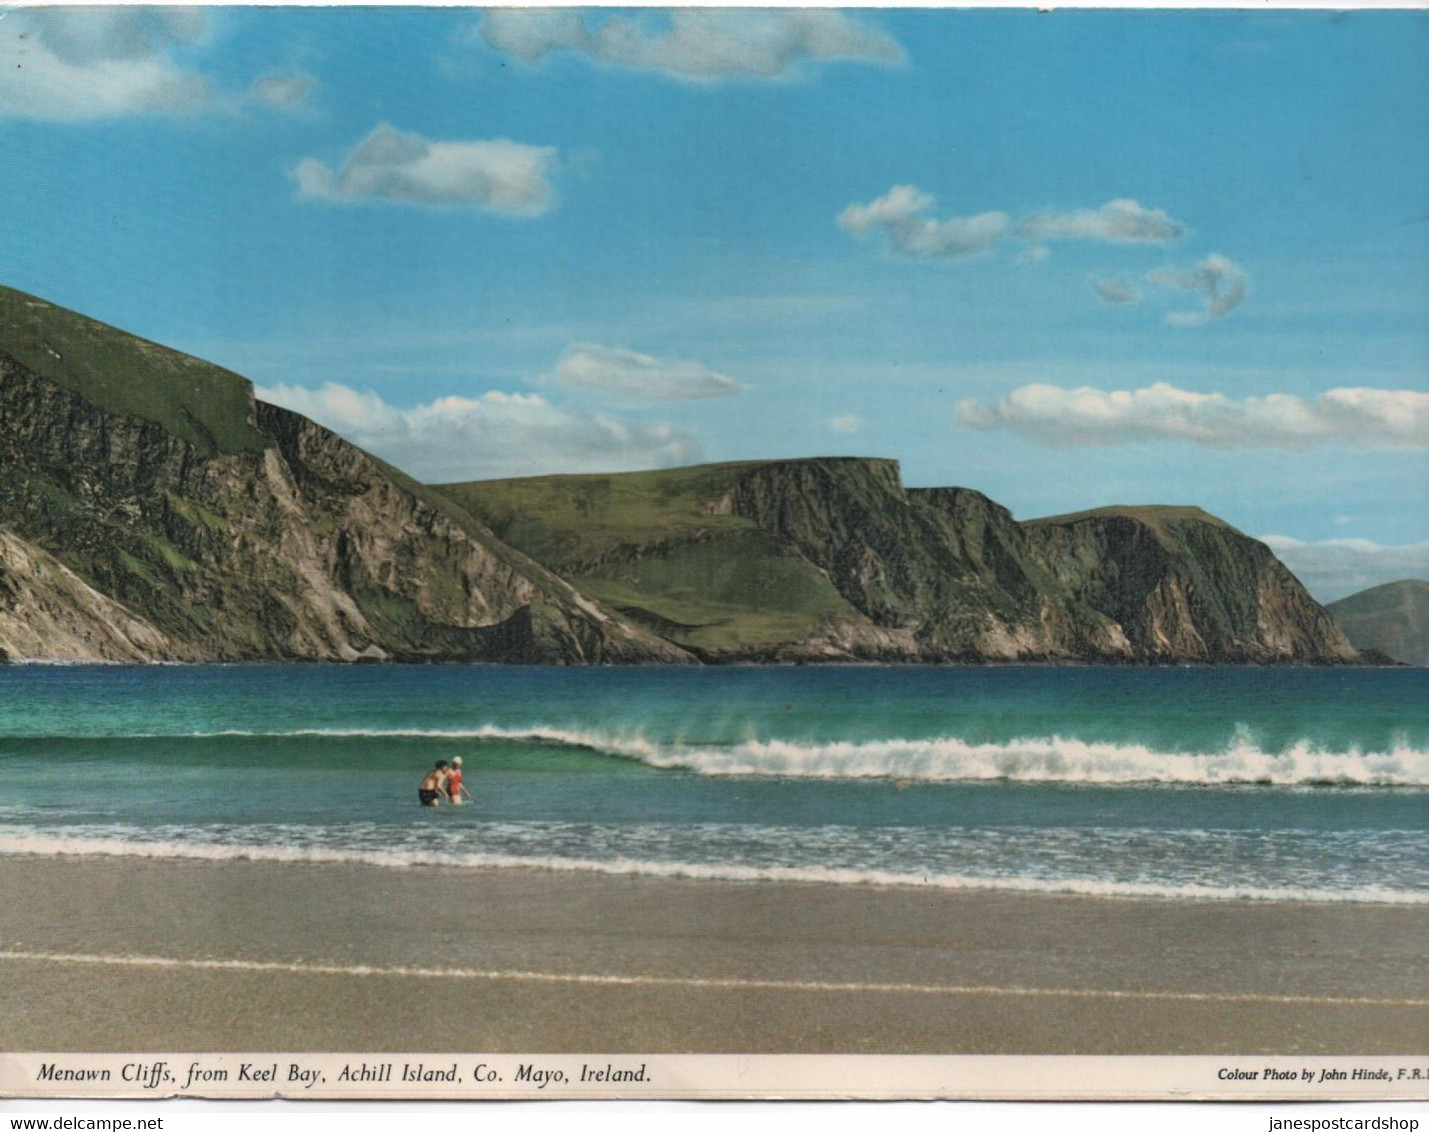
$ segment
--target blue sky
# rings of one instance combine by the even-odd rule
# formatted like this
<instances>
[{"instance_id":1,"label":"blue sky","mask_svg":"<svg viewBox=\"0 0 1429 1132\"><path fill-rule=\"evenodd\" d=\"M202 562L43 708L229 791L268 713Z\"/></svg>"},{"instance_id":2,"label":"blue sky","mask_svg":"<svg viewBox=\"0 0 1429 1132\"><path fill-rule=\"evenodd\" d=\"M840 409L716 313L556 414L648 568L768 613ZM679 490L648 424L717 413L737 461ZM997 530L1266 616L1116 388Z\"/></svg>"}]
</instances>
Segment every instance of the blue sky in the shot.
<instances>
[{"instance_id":1,"label":"blue sky","mask_svg":"<svg viewBox=\"0 0 1429 1132\"><path fill-rule=\"evenodd\" d=\"M261 396L297 408L426 480L627 469L714 460L842 454L898 457L909 485L973 485L1027 518L1112 503L1196 503L1273 544L1323 599L1390 577L1429 576L1429 14L1414 12L893 11L665 12L221 8L215 10L7 10L0 33L0 281L223 364L255 380Z\"/></svg>"}]
</instances>

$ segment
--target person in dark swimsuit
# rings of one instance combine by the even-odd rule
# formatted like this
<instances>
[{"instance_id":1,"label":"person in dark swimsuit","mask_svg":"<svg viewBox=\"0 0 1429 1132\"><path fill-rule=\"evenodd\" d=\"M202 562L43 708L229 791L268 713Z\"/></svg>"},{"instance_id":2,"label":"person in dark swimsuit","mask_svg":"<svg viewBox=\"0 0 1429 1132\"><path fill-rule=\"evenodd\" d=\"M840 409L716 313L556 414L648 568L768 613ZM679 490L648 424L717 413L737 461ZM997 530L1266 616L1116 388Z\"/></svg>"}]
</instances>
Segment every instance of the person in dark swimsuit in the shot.
<instances>
[{"instance_id":1,"label":"person in dark swimsuit","mask_svg":"<svg viewBox=\"0 0 1429 1132\"><path fill-rule=\"evenodd\" d=\"M434 807L439 805L441 796L445 793L446 783L448 775L448 763L444 760L438 760L433 770L429 771L422 781L419 787L419 801L421 805Z\"/></svg>"}]
</instances>

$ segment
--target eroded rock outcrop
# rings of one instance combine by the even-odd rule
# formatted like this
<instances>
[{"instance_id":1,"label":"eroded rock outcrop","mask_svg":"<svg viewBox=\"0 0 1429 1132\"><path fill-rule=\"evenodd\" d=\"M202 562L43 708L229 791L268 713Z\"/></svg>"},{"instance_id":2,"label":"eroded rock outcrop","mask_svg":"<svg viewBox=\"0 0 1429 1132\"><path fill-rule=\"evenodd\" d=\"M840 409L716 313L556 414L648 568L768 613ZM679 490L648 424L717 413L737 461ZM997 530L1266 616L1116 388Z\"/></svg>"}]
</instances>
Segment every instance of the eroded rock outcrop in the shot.
<instances>
[{"instance_id":1,"label":"eroded rock outcrop","mask_svg":"<svg viewBox=\"0 0 1429 1132\"><path fill-rule=\"evenodd\" d=\"M710 661L1081 661L1105 663L1353 663L1360 659L1333 622L1266 547L1196 508L1119 508L1021 524L987 496L966 488L904 489L894 460L828 458L741 463L609 476L567 476L442 486L440 490L573 583L613 603Z\"/></svg>"},{"instance_id":2,"label":"eroded rock outcrop","mask_svg":"<svg viewBox=\"0 0 1429 1132\"><path fill-rule=\"evenodd\" d=\"M0 522L33 552L47 555L77 582L75 617L109 623L111 634L70 631L64 616L28 617L16 593L0 595L0 648L15 656L78 658L88 638L95 659L146 660L478 660L539 663L690 662L683 650L597 604L495 537L470 515L330 432L292 412L257 402L244 379L10 291L0 309ZM39 596L31 578L26 599Z\"/></svg>"},{"instance_id":3,"label":"eroded rock outcrop","mask_svg":"<svg viewBox=\"0 0 1429 1132\"><path fill-rule=\"evenodd\" d=\"M1265 545L1197 508L1148 506L1112 508L1024 523L1034 552L1073 600L1114 620L1124 634L1136 660L1151 662L1252 663L1354 663L1360 658L1334 621Z\"/></svg>"}]
</instances>

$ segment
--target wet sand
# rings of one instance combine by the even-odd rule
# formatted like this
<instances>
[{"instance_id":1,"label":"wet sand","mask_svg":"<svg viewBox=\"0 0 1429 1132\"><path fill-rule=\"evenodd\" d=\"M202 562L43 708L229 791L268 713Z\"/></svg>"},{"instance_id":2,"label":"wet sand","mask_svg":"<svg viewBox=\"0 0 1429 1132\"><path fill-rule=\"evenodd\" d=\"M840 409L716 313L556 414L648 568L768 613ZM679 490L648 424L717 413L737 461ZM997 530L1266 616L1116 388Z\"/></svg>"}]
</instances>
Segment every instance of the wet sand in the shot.
<instances>
[{"instance_id":1,"label":"wet sand","mask_svg":"<svg viewBox=\"0 0 1429 1132\"><path fill-rule=\"evenodd\" d=\"M1429 909L1421 907L1233 902L1185 902L801 884L751 884L515 870L399 869L343 864L0 856L0 1049L57 1051L480 1051L484 1052L1201 1054L1236 1053L1408 1054L1429 1051Z\"/></svg>"}]
</instances>

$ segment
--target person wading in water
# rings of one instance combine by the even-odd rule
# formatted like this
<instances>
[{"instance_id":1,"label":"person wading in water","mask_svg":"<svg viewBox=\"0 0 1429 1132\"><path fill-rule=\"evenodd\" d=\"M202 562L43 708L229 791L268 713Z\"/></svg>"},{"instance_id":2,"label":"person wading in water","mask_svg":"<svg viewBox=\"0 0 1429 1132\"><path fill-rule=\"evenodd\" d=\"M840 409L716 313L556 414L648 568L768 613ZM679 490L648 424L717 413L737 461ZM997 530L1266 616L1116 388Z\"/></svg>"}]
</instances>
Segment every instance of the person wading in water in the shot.
<instances>
[{"instance_id":1,"label":"person wading in water","mask_svg":"<svg viewBox=\"0 0 1429 1132\"><path fill-rule=\"evenodd\" d=\"M461 805L463 793L469 801L472 797L470 793L462 784L462 760L460 756L455 756L452 761L446 780L446 793L453 805Z\"/></svg>"},{"instance_id":2,"label":"person wading in water","mask_svg":"<svg viewBox=\"0 0 1429 1132\"><path fill-rule=\"evenodd\" d=\"M423 779L419 787L419 800L422 806L439 806L440 799L446 788L446 784L449 776L448 765L445 760L439 760Z\"/></svg>"}]
</instances>

